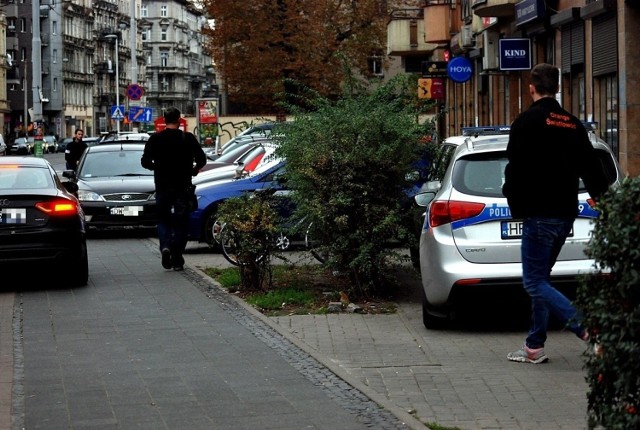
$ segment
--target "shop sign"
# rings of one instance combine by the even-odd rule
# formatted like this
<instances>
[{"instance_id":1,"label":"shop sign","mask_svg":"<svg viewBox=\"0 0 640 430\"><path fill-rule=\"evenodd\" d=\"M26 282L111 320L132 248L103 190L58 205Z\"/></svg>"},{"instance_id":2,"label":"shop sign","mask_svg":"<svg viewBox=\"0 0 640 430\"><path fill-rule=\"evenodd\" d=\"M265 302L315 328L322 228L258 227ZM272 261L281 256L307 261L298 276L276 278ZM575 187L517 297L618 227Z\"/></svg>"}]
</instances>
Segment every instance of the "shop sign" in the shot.
<instances>
[{"instance_id":1,"label":"shop sign","mask_svg":"<svg viewBox=\"0 0 640 430\"><path fill-rule=\"evenodd\" d=\"M465 57L455 57L449 61L447 72L450 79L457 83L463 83L471 79L473 72L473 66L470 60Z\"/></svg>"},{"instance_id":2,"label":"shop sign","mask_svg":"<svg viewBox=\"0 0 640 430\"><path fill-rule=\"evenodd\" d=\"M523 0L515 4L516 27L534 20L538 18L544 17L545 12L545 8L544 3L540 0Z\"/></svg>"},{"instance_id":3,"label":"shop sign","mask_svg":"<svg viewBox=\"0 0 640 430\"><path fill-rule=\"evenodd\" d=\"M531 49L531 44L530 39L524 38L520 38L516 39L499 39L499 66L500 70L529 70L532 68Z\"/></svg>"}]
</instances>

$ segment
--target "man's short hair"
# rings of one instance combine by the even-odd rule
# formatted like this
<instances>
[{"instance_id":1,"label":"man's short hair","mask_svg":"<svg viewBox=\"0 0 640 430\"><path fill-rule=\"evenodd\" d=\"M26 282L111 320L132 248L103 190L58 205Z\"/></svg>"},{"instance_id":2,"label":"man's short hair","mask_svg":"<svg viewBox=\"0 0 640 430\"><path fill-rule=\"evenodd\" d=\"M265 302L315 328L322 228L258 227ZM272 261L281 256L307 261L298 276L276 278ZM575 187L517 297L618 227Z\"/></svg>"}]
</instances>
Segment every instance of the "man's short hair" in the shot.
<instances>
[{"instance_id":1,"label":"man's short hair","mask_svg":"<svg viewBox=\"0 0 640 430\"><path fill-rule=\"evenodd\" d=\"M181 116L181 112L176 108L172 107L173 108L168 108L164 113L165 124L179 124L179 121Z\"/></svg>"},{"instance_id":2,"label":"man's short hair","mask_svg":"<svg viewBox=\"0 0 640 430\"><path fill-rule=\"evenodd\" d=\"M554 95L558 92L559 84L559 69L551 64L545 63L539 63L531 70L531 83L535 88L537 93L544 96Z\"/></svg>"}]
</instances>

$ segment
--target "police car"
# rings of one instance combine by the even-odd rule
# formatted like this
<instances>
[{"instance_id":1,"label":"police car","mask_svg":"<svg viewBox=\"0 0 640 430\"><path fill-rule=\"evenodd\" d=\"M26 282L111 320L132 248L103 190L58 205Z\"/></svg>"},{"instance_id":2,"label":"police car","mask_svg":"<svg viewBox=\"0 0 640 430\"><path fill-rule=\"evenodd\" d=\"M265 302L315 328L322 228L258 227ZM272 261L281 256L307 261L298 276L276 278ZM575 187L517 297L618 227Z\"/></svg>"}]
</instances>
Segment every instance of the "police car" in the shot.
<instances>
[{"instance_id":1,"label":"police car","mask_svg":"<svg viewBox=\"0 0 640 430\"><path fill-rule=\"evenodd\" d=\"M426 328L440 328L452 320L463 303L495 295L505 306L509 305L508 298L522 293L522 271L520 250L522 227L521 220L513 219L502 191L504 180L504 169L508 161L506 151L508 140L509 126L463 128L463 135L448 138L444 142L445 159L439 160L447 166L441 178L426 183L415 199L417 204L425 207L425 217L420 237L420 266L423 288L423 322ZM560 288L575 289L579 275L594 271L594 263L584 253L597 212L589 204L590 195L580 183L578 210L579 215L552 271L552 282ZM592 144L596 149L602 166L612 184L618 183L624 176L610 147L594 134L594 123L585 123ZM515 295L503 295L511 292Z\"/></svg>"}]
</instances>

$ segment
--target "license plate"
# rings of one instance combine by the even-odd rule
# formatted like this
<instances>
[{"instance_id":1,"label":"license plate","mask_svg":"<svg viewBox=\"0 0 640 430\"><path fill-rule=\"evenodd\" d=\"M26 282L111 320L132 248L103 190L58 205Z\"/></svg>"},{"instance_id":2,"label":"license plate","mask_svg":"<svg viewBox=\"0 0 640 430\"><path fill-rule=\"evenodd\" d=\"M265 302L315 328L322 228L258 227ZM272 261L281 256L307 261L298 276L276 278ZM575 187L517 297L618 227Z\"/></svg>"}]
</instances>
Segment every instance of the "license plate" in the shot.
<instances>
[{"instance_id":1,"label":"license plate","mask_svg":"<svg viewBox=\"0 0 640 430\"><path fill-rule=\"evenodd\" d=\"M140 216L143 211L143 206L128 206L124 207L114 207L110 209L110 214L118 216Z\"/></svg>"},{"instance_id":2,"label":"license plate","mask_svg":"<svg viewBox=\"0 0 640 430\"><path fill-rule=\"evenodd\" d=\"M522 221L501 221L501 239L505 240L508 239L518 239L522 237ZM571 237L573 236L573 227L568 236Z\"/></svg>"},{"instance_id":3,"label":"license plate","mask_svg":"<svg viewBox=\"0 0 640 430\"><path fill-rule=\"evenodd\" d=\"M0 223L9 224L27 224L27 212L26 208L8 208L0 210Z\"/></svg>"},{"instance_id":4,"label":"license plate","mask_svg":"<svg viewBox=\"0 0 640 430\"><path fill-rule=\"evenodd\" d=\"M522 237L522 221L501 221L501 239L505 240L506 239L516 239Z\"/></svg>"}]
</instances>

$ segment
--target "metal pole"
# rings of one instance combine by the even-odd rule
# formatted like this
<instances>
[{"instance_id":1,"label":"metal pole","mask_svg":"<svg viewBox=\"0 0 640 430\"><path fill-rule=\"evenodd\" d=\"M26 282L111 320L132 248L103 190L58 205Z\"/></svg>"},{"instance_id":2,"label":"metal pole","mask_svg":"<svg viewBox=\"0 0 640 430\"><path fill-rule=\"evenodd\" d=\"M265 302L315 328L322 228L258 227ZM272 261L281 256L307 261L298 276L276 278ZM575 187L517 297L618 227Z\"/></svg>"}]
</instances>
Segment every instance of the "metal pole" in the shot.
<instances>
[{"instance_id":1,"label":"metal pole","mask_svg":"<svg viewBox=\"0 0 640 430\"><path fill-rule=\"evenodd\" d=\"M42 72L41 63L42 55L40 31L40 0L32 0L32 25L33 29L32 46L32 93L34 129L34 155L38 157L42 157L42 150L43 130L42 126L43 114L41 94L42 88Z\"/></svg>"},{"instance_id":2,"label":"metal pole","mask_svg":"<svg viewBox=\"0 0 640 430\"><path fill-rule=\"evenodd\" d=\"M116 94L116 105L118 110L120 109L119 90L119 49L118 34L115 37L115 62L116 60L115 69L115 78L116 86L115 84ZM120 119L116 119L116 130L119 135L120 132Z\"/></svg>"},{"instance_id":3,"label":"metal pole","mask_svg":"<svg viewBox=\"0 0 640 430\"><path fill-rule=\"evenodd\" d=\"M33 34L32 39L32 76L33 118L34 122L39 122L43 120L42 111L42 103L39 92L42 87L42 75L41 60L42 56L41 47L40 18L40 0L32 0L32 30Z\"/></svg>"},{"instance_id":4,"label":"metal pole","mask_svg":"<svg viewBox=\"0 0 640 430\"><path fill-rule=\"evenodd\" d=\"M131 65L131 83L136 84L138 76L137 65L136 53L137 33L137 27L135 15L136 9L136 4L135 0L130 0L130 31Z\"/></svg>"}]
</instances>

